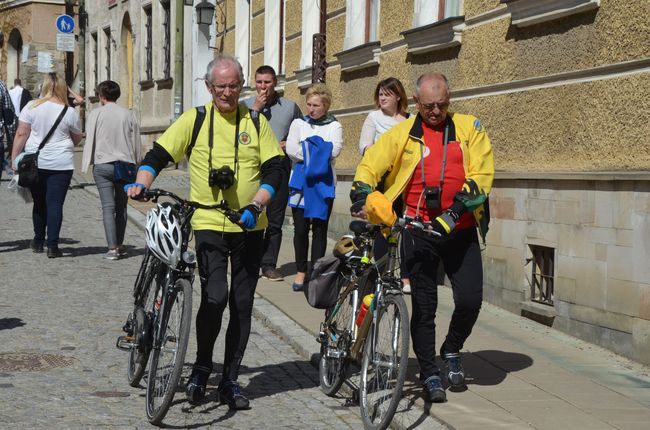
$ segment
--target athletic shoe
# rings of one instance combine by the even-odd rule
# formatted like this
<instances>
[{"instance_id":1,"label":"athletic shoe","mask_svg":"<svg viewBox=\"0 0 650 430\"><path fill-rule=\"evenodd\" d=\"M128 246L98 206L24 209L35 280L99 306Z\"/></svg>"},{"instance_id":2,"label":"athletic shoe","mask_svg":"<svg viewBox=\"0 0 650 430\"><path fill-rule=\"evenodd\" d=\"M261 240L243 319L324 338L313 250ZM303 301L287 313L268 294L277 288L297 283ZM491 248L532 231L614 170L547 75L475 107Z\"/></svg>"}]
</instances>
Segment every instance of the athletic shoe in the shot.
<instances>
[{"instance_id":1,"label":"athletic shoe","mask_svg":"<svg viewBox=\"0 0 650 430\"><path fill-rule=\"evenodd\" d=\"M207 383L210 373L208 369L201 366L195 366L193 369L186 387L186 395L189 403L194 404L201 402L205 396Z\"/></svg>"},{"instance_id":2,"label":"athletic shoe","mask_svg":"<svg viewBox=\"0 0 650 430\"><path fill-rule=\"evenodd\" d=\"M446 353L442 357L447 367L447 379L450 385L454 387L464 386L465 374L461 362L460 353Z\"/></svg>"},{"instance_id":3,"label":"athletic shoe","mask_svg":"<svg viewBox=\"0 0 650 430\"><path fill-rule=\"evenodd\" d=\"M402 291L405 294L411 294L411 285L409 284L403 284Z\"/></svg>"},{"instance_id":4,"label":"athletic shoe","mask_svg":"<svg viewBox=\"0 0 650 430\"><path fill-rule=\"evenodd\" d=\"M56 258L64 256L58 247L51 247L53 248L48 247L47 252L47 257L50 258Z\"/></svg>"},{"instance_id":5,"label":"athletic shoe","mask_svg":"<svg viewBox=\"0 0 650 430\"><path fill-rule=\"evenodd\" d=\"M263 270L262 273L262 278L272 281L282 281L284 278L282 274L276 269L274 268L270 268L272 269Z\"/></svg>"},{"instance_id":6,"label":"athletic shoe","mask_svg":"<svg viewBox=\"0 0 650 430\"><path fill-rule=\"evenodd\" d=\"M127 256L128 254L126 247L123 246L123 245L119 245L121 246L118 246L117 251L119 258L123 258Z\"/></svg>"},{"instance_id":7,"label":"athletic shoe","mask_svg":"<svg viewBox=\"0 0 650 430\"><path fill-rule=\"evenodd\" d=\"M103 257L104 259L113 260L117 260L121 257L120 256L118 252L117 249L109 249L109 250Z\"/></svg>"},{"instance_id":8,"label":"athletic shoe","mask_svg":"<svg viewBox=\"0 0 650 430\"><path fill-rule=\"evenodd\" d=\"M235 381L223 381L219 384L218 391L221 404L227 404L231 410L243 410L250 409L250 402L241 392L241 386Z\"/></svg>"},{"instance_id":9,"label":"athletic shoe","mask_svg":"<svg viewBox=\"0 0 650 430\"><path fill-rule=\"evenodd\" d=\"M446 394L444 389L442 385L441 379L438 375L433 375L426 379L423 384L426 398L430 403L442 403L446 402Z\"/></svg>"}]
</instances>

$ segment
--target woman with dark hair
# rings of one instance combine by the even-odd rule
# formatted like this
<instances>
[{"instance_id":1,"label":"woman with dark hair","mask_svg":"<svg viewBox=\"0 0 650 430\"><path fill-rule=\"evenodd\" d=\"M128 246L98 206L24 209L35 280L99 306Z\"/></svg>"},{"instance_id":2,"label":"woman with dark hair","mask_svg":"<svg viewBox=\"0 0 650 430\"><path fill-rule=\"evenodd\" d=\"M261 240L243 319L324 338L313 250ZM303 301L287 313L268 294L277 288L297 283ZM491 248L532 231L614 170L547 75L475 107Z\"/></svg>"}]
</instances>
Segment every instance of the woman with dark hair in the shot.
<instances>
[{"instance_id":1,"label":"woman with dark hair","mask_svg":"<svg viewBox=\"0 0 650 430\"><path fill-rule=\"evenodd\" d=\"M14 173L16 172L16 159L24 148L26 153L37 153L41 143L52 129L50 137L43 146L38 155L38 182L30 188L34 203L32 212L34 231L34 237L30 244L32 251L38 253L43 252L47 232L47 257L52 258L63 256L58 246L63 213L63 205L74 170L73 147L79 143L83 137L79 117L75 110L67 108L67 83L55 73L48 73L42 85L41 97L29 103L21 112L12 151L12 157ZM54 127L60 117L60 122Z\"/></svg>"},{"instance_id":2,"label":"woman with dark hair","mask_svg":"<svg viewBox=\"0 0 650 430\"><path fill-rule=\"evenodd\" d=\"M126 193L123 189L124 182L116 181L114 174L115 168L114 163L118 161L136 164L141 161L141 146L139 126L132 112L120 106L116 102L121 94L120 86L114 81L108 80L100 83L97 87L97 92L101 106L90 113L87 124L87 136L82 159L82 172L86 173L90 165L93 164L93 176L99 192L102 207L103 221L108 250L104 257L112 261L126 256L126 250L123 245L127 220L127 206L128 198Z\"/></svg>"},{"instance_id":3,"label":"woman with dark hair","mask_svg":"<svg viewBox=\"0 0 650 430\"><path fill-rule=\"evenodd\" d=\"M379 82L375 90L374 97L375 104L378 109L369 113L362 127L359 143L359 150L362 156L366 150L376 142L380 135L395 125L409 117L407 110L408 102L403 85L397 78L390 77Z\"/></svg>"}]
</instances>

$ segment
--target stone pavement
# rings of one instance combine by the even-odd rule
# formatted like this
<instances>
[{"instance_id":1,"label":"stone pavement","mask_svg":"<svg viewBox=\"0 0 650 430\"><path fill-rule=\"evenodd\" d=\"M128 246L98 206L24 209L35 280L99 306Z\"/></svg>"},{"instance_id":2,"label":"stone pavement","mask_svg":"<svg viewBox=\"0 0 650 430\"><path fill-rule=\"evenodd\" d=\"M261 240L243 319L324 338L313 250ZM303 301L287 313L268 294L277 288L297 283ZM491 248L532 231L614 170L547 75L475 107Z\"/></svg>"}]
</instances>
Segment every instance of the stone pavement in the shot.
<instances>
[{"instance_id":1,"label":"stone pavement","mask_svg":"<svg viewBox=\"0 0 650 430\"><path fill-rule=\"evenodd\" d=\"M32 236L31 207L6 189L7 180L0 183L0 262L3 284L0 297L0 428L151 428L146 419L144 388L130 388L126 380L127 353L115 349L115 341L131 308L131 290L140 263L144 243L142 230L132 221L125 235L130 257L117 261L104 260L101 255L107 251L97 195L77 187L70 190L65 203L61 247L65 257L54 259L30 251L29 240ZM164 423L173 427L258 429L357 428L361 426L357 408L342 406L341 400L326 397L318 387L318 372L310 363L259 321L254 319L249 345L242 366L240 381L253 406L251 410L231 413L226 406L215 403L220 366L209 380L207 403L191 408L182 392L178 393ZM188 376L195 352L193 329L183 378ZM223 331L213 357L219 363L223 353ZM193 297L195 312L200 299L199 289L195 287Z\"/></svg>"}]
</instances>

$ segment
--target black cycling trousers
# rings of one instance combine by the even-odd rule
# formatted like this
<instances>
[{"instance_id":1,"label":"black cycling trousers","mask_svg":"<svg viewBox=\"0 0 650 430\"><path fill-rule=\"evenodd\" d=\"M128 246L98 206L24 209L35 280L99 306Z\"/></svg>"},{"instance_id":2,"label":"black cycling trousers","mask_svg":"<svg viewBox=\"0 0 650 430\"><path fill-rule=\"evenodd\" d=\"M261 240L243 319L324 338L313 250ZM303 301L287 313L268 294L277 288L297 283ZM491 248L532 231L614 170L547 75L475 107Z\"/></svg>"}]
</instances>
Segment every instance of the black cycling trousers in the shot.
<instances>
[{"instance_id":1,"label":"black cycling trousers","mask_svg":"<svg viewBox=\"0 0 650 430\"><path fill-rule=\"evenodd\" d=\"M237 380L240 364L246 348L251 328L251 319L254 296L257 283L262 250L263 231L240 233L224 233L207 230L195 231L197 254L201 284L201 301L196 319L197 353L195 365L202 366L212 369L212 360L214 345L221 328L222 318L227 304L230 316L226 334L223 375L222 380ZM227 272L229 259L231 274L230 291L228 285Z\"/></svg>"},{"instance_id":2,"label":"black cycling trousers","mask_svg":"<svg viewBox=\"0 0 650 430\"><path fill-rule=\"evenodd\" d=\"M441 258L446 273L451 282L454 302L454 308L446 338L441 348L441 354L459 352L469 336L478 317L482 301L483 279L481 253L475 228L453 232L445 242L439 242L424 233L405 233L402 242L405 247L406 263L412 289L412 304L411 333L413 341L413 348L419 363L421 381L439 372L435 359L436 352L435 343L435 319L438 301L436 276L438 265Z\"/></svg>"}]
</instances>

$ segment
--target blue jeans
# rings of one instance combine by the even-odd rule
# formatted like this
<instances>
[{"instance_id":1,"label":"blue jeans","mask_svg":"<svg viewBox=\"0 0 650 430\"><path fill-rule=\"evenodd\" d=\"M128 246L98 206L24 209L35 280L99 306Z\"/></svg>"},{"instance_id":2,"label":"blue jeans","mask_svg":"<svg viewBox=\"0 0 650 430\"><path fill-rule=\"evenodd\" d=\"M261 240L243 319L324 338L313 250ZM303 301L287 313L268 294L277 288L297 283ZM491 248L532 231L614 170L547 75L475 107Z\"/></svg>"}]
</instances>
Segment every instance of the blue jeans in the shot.
<instances>
[{"instance_id":1,"label":"blue jeans","mask_svg":"<svg viewBox=\"0 0 650 430\"><path fill-rule=\"evenodd\" d=\"M95 164L93 170L93 175L100 197L102 208L104 230L109 249L114 249L123 244L124 236L127 223L127 208L128 198L122 184L113 183L114 169L113 163L103 163L101 164Z\"/></svg>"},{"instance_id":2,"label":"blue jeans","mask_svg":"<svg viewBox=\"0 0 650 430\"><path fill-rule=\"evenodd\" d=\"M63 206L70 182L73 174L73 170L65 170L61 171L55 170L38 169L39 179L38 183L30 188L34 202L32 214L34 230L34 243L41 246L45 241L46 231L47 229L47 248L58 248L59 236L62 223L63 210Z\"/></svg>"}]
</instances>

